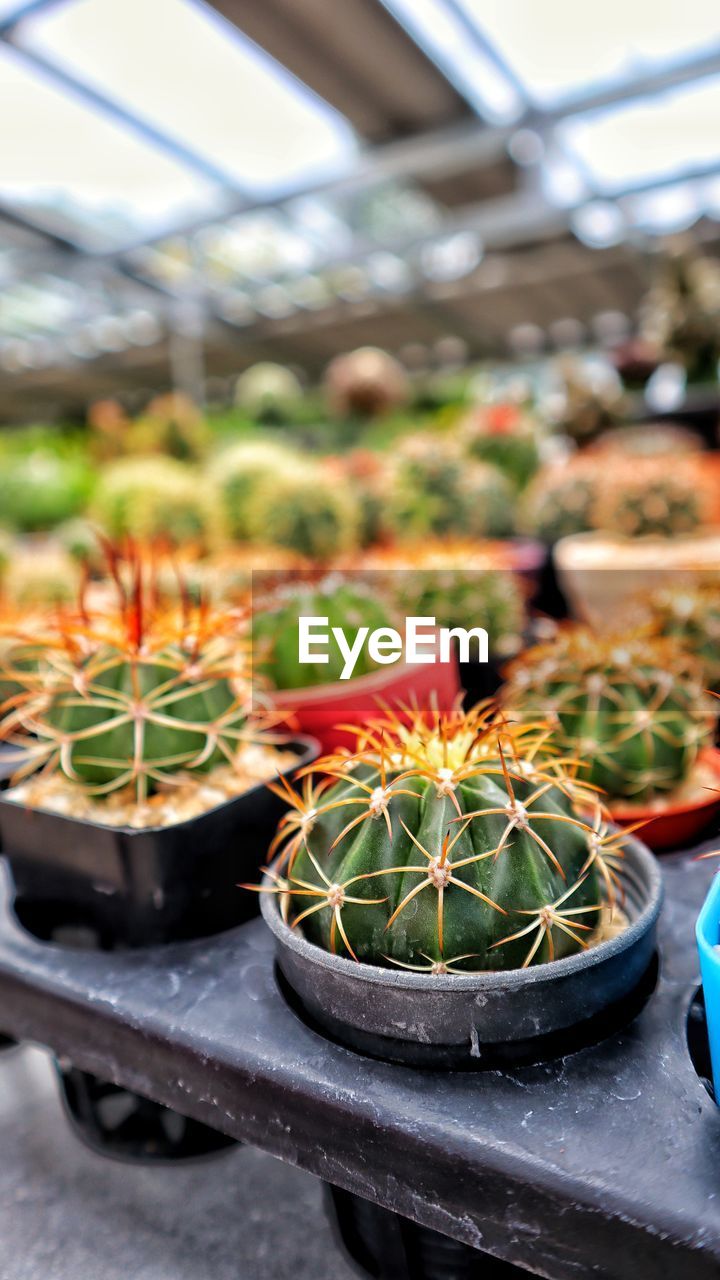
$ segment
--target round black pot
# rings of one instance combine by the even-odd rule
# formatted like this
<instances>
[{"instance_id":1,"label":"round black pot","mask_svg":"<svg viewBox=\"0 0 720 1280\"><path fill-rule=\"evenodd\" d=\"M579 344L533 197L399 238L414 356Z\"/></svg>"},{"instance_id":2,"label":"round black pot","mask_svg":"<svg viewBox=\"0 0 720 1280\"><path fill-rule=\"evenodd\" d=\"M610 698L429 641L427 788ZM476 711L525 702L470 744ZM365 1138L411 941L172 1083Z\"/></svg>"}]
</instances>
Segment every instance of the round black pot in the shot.
<instances>
[{"instance_id":1,"label":"round black pot","mask_svg":"<svg viewBox=\"0 0 720 1280\"><path fill-rule=\"evenodd\" d=\"M283 922L275 894L262 894L261 911L275 937L281 982L289 999L310 1023L341 1044L372 1056L409 1065L473 1069L552 1058L597 1041L634 1018L653 987L656 973L656 926L662 902L662 877L653 855L637 840L627 839L622 876L629 925L621 934L587 951L546 964L516 970L439 976L382 968L335 956L312 944Z\"/></svg>"}]
</instances>

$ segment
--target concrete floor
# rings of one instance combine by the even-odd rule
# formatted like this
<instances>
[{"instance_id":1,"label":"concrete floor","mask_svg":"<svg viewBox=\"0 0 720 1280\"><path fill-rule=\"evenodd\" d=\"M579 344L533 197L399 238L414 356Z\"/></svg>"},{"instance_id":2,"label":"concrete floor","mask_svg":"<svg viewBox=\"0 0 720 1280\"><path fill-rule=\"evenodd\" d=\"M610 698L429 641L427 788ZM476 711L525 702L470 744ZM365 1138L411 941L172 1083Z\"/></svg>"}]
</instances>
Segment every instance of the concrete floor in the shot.
<instances>
[{"instance_id":1,"label":"concrete floor","mask_svg":"<svg viewBox=\"0 0 720 1280\"><path fill-rule=\"evenodd\" d=\"M48 1057L40 1050L24 1048L0 1055L0 1280L351 1280L356 1275L338 1251L325 1215L321 1186L316 1179L249 1147L189 1167L151 1169L112 1162L87 1151L71 1134L62 1113Z\"/></svg>"}]
</instances>

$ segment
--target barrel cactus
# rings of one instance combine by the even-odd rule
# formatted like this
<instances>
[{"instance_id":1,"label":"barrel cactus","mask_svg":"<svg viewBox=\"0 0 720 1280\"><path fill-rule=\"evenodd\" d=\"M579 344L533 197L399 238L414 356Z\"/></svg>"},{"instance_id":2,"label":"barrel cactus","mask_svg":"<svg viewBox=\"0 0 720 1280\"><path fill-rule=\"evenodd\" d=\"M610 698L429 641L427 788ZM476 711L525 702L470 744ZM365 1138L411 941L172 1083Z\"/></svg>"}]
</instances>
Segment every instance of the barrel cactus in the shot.
<instances>
[{"instance_id":1,"label":"barrel cactus","mask_svg":"<svg viewBox=\"0 0 720 1280\"><path fill-rule=\"evenodd\" d=\"M539 467L540 461L538 425L532 415L513 402L486 405L472 409L460 426L461 440L471 457L498 467L510 480L517 490L524 488Z\"/></svg>"},{"instance_id":2,"label":"barrel cactus","mask_svg":"<svg viewBox=\"0 0 720 1280\"><path fill-rule=\"evenodd\" d=\"M10 451L0 464L0 511L5 524L22 531L31 532L50 529L81 511L87 502L92 490L94 479L93 473L86 459L78 453L65 454L48 449L38 448L26 454Z\"/></svg>"},{"instance_id":3,"label":"barrel cactus","mask_svg":"<svg viewBox=\"0 0 720 1280\"><path fill-rule=\"evenodd\" d=\"M214 498L191 468L171 458L149 457L120 460L108 466L102 474L91 509L92 518L113 539L129 536L148 542L156 540L179 546L187 542L204 547L214 544L222 530Z\"/></svg>"},{"instance_id":4,"label":"barrel cactus","mask_svg":"<svg viewBox=\"0 0 720 1280\"><path fill-rule=\"evenodd\" d=\"M295 453L280 444L260 441L249 441L233 445L217 454L210 465L208 474L211 483L218 492L225 522L231 537L240 541L247 539L250 535L248 512L251 501L259 487L266 483L272 484L276 477L293 470L300 460Z\"/></svg>"},{"instance_id":5,"label":"barrel cactus","mask_svg":"<svg viewBox=\"0 0 720 1280\"><path fill-rule=\"evenodd\" d=\"M304 788L286 795L293 807L282 821L271 852L277 857L265 890L278 893L285 919L319 947L369 963L435 972L513 969L560 958L588 947L606 903L613 903L617 861L622 855L622 837L609 832L590 793L574 778L573 767L552 754L546 730L507 723L490 710L477 708L469 714L417 721L405 728L390 716L358 731L357 752L325 758L307 771Z\"/></svg>"},{"instance_id":6,"label":"barrel cactus","mask_svg":"<svg viewBox=\"0 0 720 1280\"><path fill-rule=\"evenodd\" d=\"M711 688L720 692L720 581L716 579L706 581L670 582L660 587L643 603L651 624L660 635L673 638L687 651L696 656L702 665L704 679Z\"/></svg>"},{"instance_id":7,"label":"barrel cactus","mask_svg":"<svg viewBox=\"0 0 720 1280\"><path fill-rule=\"evenodd\" d=\"M358 544L361 526L361 515L359 505L349 484L338 481L333 483L320 465L304 461L300 461L290 469L270 476L260 483L248 503L246 511L247 529L251 539L265 544L272 543L319 561L324 561L355 548Z\"/></svg>"},{"instance_id":8,"label":"barrel cactus","mask_svg":"<svg viewBox=\"0 0 720 1280\"><path fill-rule=\"evenodd\" d=\"M503 566L503 559L493 544L428 539L418 544L383 550L377 555L369 554L362 562L367 565L370 582L375 582L402 615L429 616L436 618L438 626L453 627L483 626L487 630L490 652L507 657L517 651L525 620L524 595L516 575Z\"/></svg>"},{"instance_id":9,"label":"barrel cactus","mask_svg":"<svg viewBox=\"0 0 720 1280\"><path fill-rule=\"evenodd\" d=\"M569 625L550 643L535 646L510 664L503 699L508 712L526 718L539 717L553 724L560 745L581 763L583 778L615 799L645 802L675 790L687 777L701 747L709 744L713 721L709 698L703 692L699 665L671 640L641 630L633 634L598 634L585 627Z\"/></svg>"},{"instance_id":10,"label":"barrel cactus","mask_svg":"<svg viewBox=\"0 0 720 1280\"><path fill-rule=\"evenodd\" d=\"M121 436L122 452L129 454L162 454L184 461L195 461L203 457L208 450L211 442L211 433L203 414L189 397L179 392L171 392L154 398L139 417L127 425Z\"/></svg>"},{"instance_id":11,"label":"barrel cactus","mask_svg":"<svg viewBox=\"0 0 720 1280\"><path fill-rule=\"evenodd\" d=\"M451 535L477 537L504 537L513 531L513 487L496 467L466 459L460 449L449 440L428 433L409 436L398 444L393 458L391 496L389 502L390 517L401 536L417 539L433 535Z\"/></svg>"},{"instance_id":12,"label":"barrel cactus","mask_svg":"<svg viewBox=\"0 0 720 1280\"><path fill-rule=\"evenodd\" d=\"M592 528L592 517L600 481L600 471L595 460L577 459L563 465L552 465L542 468L533 479L522 497L518 515L518 524L522 531L551 544L563 537L587 531Z\"/></svg>"},{"instance_id":13,"label":"barrel cactus","mask_svg":"<svg viewBox=\"0 0 720 1280\"><path fill-rule=\"evenodd\" d=\"M402 365L393 357L383 350L372 347L366 347L335 357L330 363L325 374L325 387L330 410L339 417L371 417L387 413L405 403L410 396L410 387L407 375Z\"/></svg>"},{"instance_id":14,"label":"barrel cactus","mask_svg":"<svg viewBox=\"0 0 720 1280\"><path fill-rule=\"evenodd\" d=\"M42 767L100 797L130 787L138 804L187 773L207 773L216 763L231 762L246 731L250 698L245 657L233 617L185 601L174 611L158 606L138 563L131 570L132 589L126 588L116 563L117 607L90 614L82 607L59 618L55 636L23 645L24 673L11 652L0 663L0 683L11 680L21 687L0 721L0 736L27 752L23 774Z\"/></svg>"},{"instance_id":15,"label":"barrel cactus","mask_svg":"<svg viewBox=\"0 0 720 1280\"><path fill-rule=\"evenodd\" d=\"M260 362L245 370L238 378L235 385L235 402L237 406L255 420L270 425L290 423L302 399L302 387L296 375L287 367L271 362Z\"/></svg>"},{"instance_id":16,"label":"barrel cactus","mask_svg":"<svg viewBox=\"0 0 720 1280\"><path fill-rule=\"evenodd\" d=\"M334 627L341 627L348 642L352 643L359 628L366 627L371 631L392 626L390 612L367 583L332 574L317 583L292 583L278 589L265 600L260 600L252 619L253 669L278 689L293 689L339 681L345 661L333 639L328 644L328 662L300 664L299 659L299 617L326 617L328 633ZM365 675L376 668L364 647L354 667L353 676Z\"/></svg>"},{"instance_id":17,"label":"barrel cactus","mask_svg":"<svg viewBox=\"0 0 720 1280\"><path fill-rule=\"evenodd\" d=\"M710 509L710 494L699 469L689 461L677 460L670 464L667 459L634 459L612 469L598 486L592 513L593 527L629 536L670 536L692 532L707 520Z\"/></svg>"}]
</instances>

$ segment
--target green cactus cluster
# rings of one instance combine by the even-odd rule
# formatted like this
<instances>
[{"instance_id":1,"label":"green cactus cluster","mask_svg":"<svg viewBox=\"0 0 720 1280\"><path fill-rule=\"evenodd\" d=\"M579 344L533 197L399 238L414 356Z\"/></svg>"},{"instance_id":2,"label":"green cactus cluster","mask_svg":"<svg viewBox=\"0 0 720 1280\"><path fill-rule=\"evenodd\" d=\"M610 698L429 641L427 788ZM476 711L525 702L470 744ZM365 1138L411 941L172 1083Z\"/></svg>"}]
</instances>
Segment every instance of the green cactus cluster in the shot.
<instances>
[{"instance_id":1,"label":"green cactus cluster","mask_svg":"<svg viewBox=\"0 0 720 1280\"><path fill-rule=\"evenodd\" d=\"M113 540L129 536L142 541L159 541L174 545L189 543L207 547L214 544L222 531L221 518L213 492L200 481L193 469L175 459L159 457L121 459L107 466L102 473L91 508L91 517Z\"/></svg>"},{"instance_id":2,"label":"green cactus cluster","mask_svg":"<svg viewBox=\"0 0 720 1280\"><path fill-rule=\"evenodd\" d=\"M688 776L701 748L710 743L715 714L702 687L701 669L675 642L642 629L635 633L597 634L589 628L570 625L560 630L553 641L533 647L509 665L502 701L509 715L516 714L525 720L537 717L551 724L560 747L579 761L582 778L614 799L645 802L676 790Z\"/></svg>"},{"instance_id":3,"label":"green cactus cluster","mask_svg":"<svg viewBox=\"0 0 720 1280\"><path fill-rule=\"evenodd\" d=\"M391 494L389 504L391 520L403 538L419 539L431 535L451 535L470 537L504 537L513 531L513 490L509 482L496 467L466 458L458 445L443 437L427 433L410 436L399 442L393 457Z\"/></svg>"},{"instance_id":4,"label":"green cactus cluster","mask_svg":"<svg viewBox=\"0 0 720 1280\"><path fill-rule=\"evenodd\" d=\"M352 643L360 627L367 627L371 631L392 626L390 612L366 582L333 574L316 583L292 582L275 590L266 600L259 599L252 618L253 670L277 689L287 690L331 683L340 679L345 660L332 636L332 628L341 628L348 642ZM327 630L331 638L327 650L328 661L301 664L299 660L299 621L300 617L327 617ZM367 674L377 668L364 646L353 671L354 677Z\"/></svg>"},{"instance_id":5,"label":"green cactus cluster","mask_svg":"<svg viewBox=\"0 0 720 1280\"><path fill-rule=\"evenodd\" d=\"M604 910L612 908L624 837L608 829L602 809L574 775L573 766L554 754L545 730L509 724L486 707L472 712L403 724L389 715L358 731L357 750L325 758L307 769L302 789L278 788L292 807L281 823L270 853L275 860L263 890L278 894L284 919L322 949L374 965L437 973L513 969L546 962L583 950L592 940Z\"/></svg>"}]
</instances>

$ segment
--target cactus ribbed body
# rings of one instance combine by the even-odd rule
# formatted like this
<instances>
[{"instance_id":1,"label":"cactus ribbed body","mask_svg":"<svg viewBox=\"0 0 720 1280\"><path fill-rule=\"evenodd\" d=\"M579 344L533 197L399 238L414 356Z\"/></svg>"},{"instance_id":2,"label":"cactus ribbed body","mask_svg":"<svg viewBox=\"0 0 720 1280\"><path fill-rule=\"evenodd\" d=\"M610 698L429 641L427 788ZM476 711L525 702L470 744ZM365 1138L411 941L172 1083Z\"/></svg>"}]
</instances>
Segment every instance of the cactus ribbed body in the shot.
<instances>
[{"instance_id":1,"label":"cactus ribbed body","mask_svg":"<svg viewBox=\"0 0 720 1280\"><path fill-rule=\"evenodd\" d=\"M435 971L505 969L547 961L583 949L595 930L607 889L612 899L613 863L620 855L621 838L607 831L598 810L591 820L578 815L577 802L593 805L591 797L547 751L547 734L506 724L479 708L466 717L439 719L431 726L419 720L407 730L390 719L370 727L360 738L357 754L327 758L310 769L303 794L293 797L293 810L283 819L272 851L280 851L275 873L285 918L319 946L370 963Z\"/></svg>"},{"instance_id":2,"label":"cactus ribbed body","mask_svg":"<svg viewBox=\"0 0 720 1280\"><path fill-rule=\"evenodd\" d=\"M582 763L582 777L611 796L644 802L659 793L671 792L684 780L708 736L712 715L701 686L700 671L693 659L684 655L672 641L655 638L648 634L597 636L586 628L570 627L551 644L536 646L510 665L504 697L507 707L526 718L537 716L554 724L559 742Z\"/></svg>"}]
</instances>

